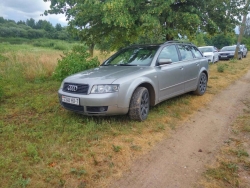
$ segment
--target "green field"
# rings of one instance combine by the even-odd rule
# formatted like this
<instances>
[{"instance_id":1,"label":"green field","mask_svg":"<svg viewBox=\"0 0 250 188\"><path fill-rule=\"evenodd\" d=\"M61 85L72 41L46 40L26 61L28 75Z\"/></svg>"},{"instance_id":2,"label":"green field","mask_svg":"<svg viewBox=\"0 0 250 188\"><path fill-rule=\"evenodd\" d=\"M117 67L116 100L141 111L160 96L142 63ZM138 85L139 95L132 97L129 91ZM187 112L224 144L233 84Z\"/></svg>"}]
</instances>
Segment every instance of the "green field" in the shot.
<instances>
[{"instance_id":1,"label":"green field","mask_svg":"<svg viewBox=\"0 0 250 188\"><path fill-rule=\"evenodd\" d=\"M216 64L210 66L210 77L207 94L201 97L190 94L185 94L162 103L151 109L147 122L133 122L126 116L102 117L87 117L64 110L59 104L58 100L57 91L61 83L52 79L52 75L62 51L52 47L33 45L37 42L21 44L0 43L0 143L0 177L1 187L7 188L26 187L104 187L124 170L129 167L130 162L148 150L157 142L167 136L168 133L198 109L209 102L214 95L244 74L250 67L249 58L238 61L227 61L219 62L224 68L223 73L218 72ZM63 48L69 48L71 44L62 43Z\"/></svg>"}]
</instances>

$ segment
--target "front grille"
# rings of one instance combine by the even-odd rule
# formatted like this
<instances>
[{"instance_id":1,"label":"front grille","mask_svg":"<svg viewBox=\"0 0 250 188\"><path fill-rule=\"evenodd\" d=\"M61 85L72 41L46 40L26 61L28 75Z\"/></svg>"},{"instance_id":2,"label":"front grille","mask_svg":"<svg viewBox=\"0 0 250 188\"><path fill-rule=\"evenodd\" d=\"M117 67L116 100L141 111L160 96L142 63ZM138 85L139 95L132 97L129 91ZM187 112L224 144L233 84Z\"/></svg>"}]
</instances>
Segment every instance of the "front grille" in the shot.
<instances>
[{"instance_id":1,"label":"front grille","mask_svg":"<svg viewBox=\"0 0 250 188\"><path fill-rule=\"evenodd\" d=\"M78 94L82 94L86 95L88 93L89 85L87 84L82 84L68 83L64 83L63 87L63 91L65 92ZM75 89L69 90L67 89L71 86L75 87L73 88Z\"/></svg>"},{"instance_id":2,"label":"front grille","mask_svg":"<svg viewBox=\"0 0 250 188\"><path fill-rule=\"evenodd\" d=\"M219 55L229 55L229 53L222 53Z\"/></svg>"},{"instance_id":3,"label":"front grille","mask_svg":"<svg viewBox=\"0 0 250 188\"><path fill-rule=\"evenodd\" d=\"M87 106L86 109L88 112L106 112L108 110L108 106L95 106L97 107L91 106Z\"/></svg>"},{"instance_id":4,"label":"front grille","mask_svg":"<svg viewBox=\"0 0 250 188\"><path fill-rule=\"evenodd\" d=\"M84 107L83 106L79 106L66 103L63 102L61 103L63 107L69 110L80 112L84 112Z\"/></svg>"}]
</instances>

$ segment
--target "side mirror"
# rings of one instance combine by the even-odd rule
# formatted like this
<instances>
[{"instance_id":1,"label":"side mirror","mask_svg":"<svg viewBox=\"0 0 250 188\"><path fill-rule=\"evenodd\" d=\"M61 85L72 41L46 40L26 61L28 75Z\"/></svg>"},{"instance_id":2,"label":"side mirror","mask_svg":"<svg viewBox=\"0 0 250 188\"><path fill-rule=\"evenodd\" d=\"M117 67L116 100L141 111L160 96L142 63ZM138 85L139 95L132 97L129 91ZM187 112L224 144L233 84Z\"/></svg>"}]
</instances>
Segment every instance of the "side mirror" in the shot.
<instances>
[{"instance_id":1,"label":"side mirror","mask_svg":"<svg viewBox=\"0 0 250 188\"><path fill-rule=\"evenodd\" d=\"M158 61L159 65L170 64L172 63L172 60L170 59L159 59Z\"/></svg>"}]
</instances>

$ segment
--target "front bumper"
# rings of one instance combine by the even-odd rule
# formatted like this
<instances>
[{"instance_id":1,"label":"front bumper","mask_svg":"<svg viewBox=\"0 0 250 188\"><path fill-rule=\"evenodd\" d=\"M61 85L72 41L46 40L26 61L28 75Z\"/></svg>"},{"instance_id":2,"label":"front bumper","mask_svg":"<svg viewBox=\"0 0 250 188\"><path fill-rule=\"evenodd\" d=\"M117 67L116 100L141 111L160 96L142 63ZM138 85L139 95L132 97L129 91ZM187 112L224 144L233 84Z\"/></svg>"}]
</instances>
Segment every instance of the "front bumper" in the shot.
<instances>
[{"instance_id":1,"label":"front bumper","mask_svg":"<svg viewBox=\"0 0 250 188\"><path fill-rule=\"evenodd\" d=\"M63 91L61 89L58 91L58 95L60 103L65 109L86 115L92 116L119 115L127 114L129 109L128 107L119 107L118 104L118 100L119 95L118 92L113 93L95 94L84 95L68 93ZM70 104L63 102L62 101L62 96L72 97L77 98L79 98L80 104L78 105Z\"/></svg>"},{"instance_id":2,"label":"front bumper","mask_svg":"<svg viewBox=\"0 0 250 188\"><path fill-rule=\"evenodd\" d=\"M234 58L234 55L220 55L219 58L220 60L227 59L227 60L230 59Z\"/></svg>"}]
</instances>

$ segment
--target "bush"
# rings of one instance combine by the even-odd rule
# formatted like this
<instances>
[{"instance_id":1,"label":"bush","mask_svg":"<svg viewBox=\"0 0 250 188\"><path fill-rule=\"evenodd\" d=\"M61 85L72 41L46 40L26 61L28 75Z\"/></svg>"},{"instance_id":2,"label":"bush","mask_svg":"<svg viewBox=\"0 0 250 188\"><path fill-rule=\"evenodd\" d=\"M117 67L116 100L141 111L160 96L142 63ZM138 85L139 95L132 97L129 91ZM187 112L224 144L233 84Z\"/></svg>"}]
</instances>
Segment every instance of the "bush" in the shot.
<instances>
[{"instance_id":1,"label":"bush","mask_svg":"<svg viewBox=\"0 0 250 188\"><path fill-rule=\"evenodd\" d=\"M222 73L223 71L224 73L225 66L222 64L218 64L217 67L217 71Z\"/></svg>"},{"instance_id":2,"label":"bush","mask_svg":"<svg viewBox=\"0 0 250 188\"><path fill-rule=\"evenodd\" d=\"M58 64L53 74L53 76L56 80L61 81L66 77L72 74L82 71L99 66L100 64L97 58L98 57L91 58L89 53L87 51L86 47L82 45L76 45L78 46L74 46L71 52L64 52L64 55L61 60L58 60Z\"/></svg>"}]
</instances>

